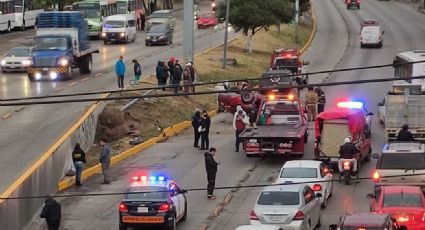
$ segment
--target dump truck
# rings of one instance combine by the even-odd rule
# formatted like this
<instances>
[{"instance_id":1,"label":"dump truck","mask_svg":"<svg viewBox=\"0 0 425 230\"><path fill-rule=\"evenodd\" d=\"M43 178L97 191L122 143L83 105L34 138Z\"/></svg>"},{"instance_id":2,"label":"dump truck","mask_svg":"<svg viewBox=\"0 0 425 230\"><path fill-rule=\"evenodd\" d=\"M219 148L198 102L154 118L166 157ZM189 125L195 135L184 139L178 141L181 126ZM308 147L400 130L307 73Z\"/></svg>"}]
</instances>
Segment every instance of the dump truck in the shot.
<instances>
[{"instance_id":1,"label":"dump truck","mask_svg":"<svg viewBox=\"0 0 425 230\"><path fill-rule=\"evenodd\" d=\"M78 67L81 74L89 74L92 70L92 53L99 53L98 48L92 48L89 41L87 25L84 19L84 14L81 12L64 11L62 12L44 12L39 14L37 18L36 28L36 34L33 40L33 51L31 55L32 62L32 66L28 68L28 77L30 81L39 80L67 80L72 78L74 73L73 69Z\"/></svg>"}]
</instances>

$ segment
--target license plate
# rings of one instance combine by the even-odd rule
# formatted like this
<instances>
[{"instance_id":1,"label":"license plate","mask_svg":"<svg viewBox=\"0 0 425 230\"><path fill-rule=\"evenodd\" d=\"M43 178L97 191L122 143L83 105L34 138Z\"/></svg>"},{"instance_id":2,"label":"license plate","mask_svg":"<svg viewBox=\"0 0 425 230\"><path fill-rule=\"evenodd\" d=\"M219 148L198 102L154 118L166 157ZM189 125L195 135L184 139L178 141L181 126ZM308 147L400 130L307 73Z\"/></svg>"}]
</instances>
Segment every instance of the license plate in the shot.
<instances>
[{"instance_id":1,"label":"license plate","mask_svg":"<svg viewBox=\"0 0 425 230\"><path fill-rule=\"evenodd\" d=\"M42 68L42 71L48 71L48 68Z\"/></svg>"},{"instance_id":2,"label":"license plate","mask_svg":"<svg viewBox=\"0 0 425 230\"><path fill-rule=\"evenodd\" d=\"M163 223L164 221L164 217L160 217L138 216L123 216L122 218L122 222L127 223Z\"/></svg>"},{"instance_id":3,"label":"license plate","mask_svg":"<svg viewBox=\"0 0 425 230\"><path fill-rule=\"evenodd\" d=\"M137 210L137 212L142 213L147 213L148 211L148 207L138 207Z\"/></svg>"},{"instance_id":4,"label":"license plate","mask_svg":"<svg viewBox=\"0 0 425 230\"><path fill-rule=\"evenodd\" d=\"M111 41L115 41L117 39L111 39Z\"/></svg>"},{"instance_id":5,"label":"license plate","mask_svg":"<svg viewBox=\"0 0 425 230\"><path fill-rule=\"evenodd\" d=\"M271 216L270 219L272 221L281 221L281 217L279 216Z\"/></svg>"}]
</instances>

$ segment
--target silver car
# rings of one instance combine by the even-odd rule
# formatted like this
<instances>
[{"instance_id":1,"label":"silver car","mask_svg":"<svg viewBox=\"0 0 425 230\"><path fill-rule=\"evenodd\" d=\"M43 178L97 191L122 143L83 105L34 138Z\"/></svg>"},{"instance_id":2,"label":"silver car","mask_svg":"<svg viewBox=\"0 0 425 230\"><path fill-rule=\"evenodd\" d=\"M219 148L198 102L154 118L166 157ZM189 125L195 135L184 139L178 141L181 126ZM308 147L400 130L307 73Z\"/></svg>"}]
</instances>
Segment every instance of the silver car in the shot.
<instances>
[{"instance_id":1,"label":"silver car","mask_svg":"<svg viewBox=\"0 0 425 230\"><path fill-rule=\"evenodd\" d=\"M171 10L157 10L147 17L147 31L152 26L160 24L169 24L173 30L175 27L176 20L172 13L174 12Z\"/></svg>"},{"instance_id":2,"label":"silver car","mask_svg":"<svg viewBox=\"0 0 425 230\"><path fill-rule=\"evenodd\" d=\"M321 210L319 198L320 194L315 195L314 191L307 184L287 184L289 185L267 186L262 190L257 200L254 208L250 214L250 225L274 225L279 226L287 230L310 230L320 226L321 224Z\"/></svg>"},{"instance_id":3,"label":"silver car","mask_svg":"<svg viewBox=\"0 0 425 230\"><path fill-rule=\"evenodd\" d=\"M380 26L378 25L372 25L370 26L364 26L361 31L360 42L361 48L365 47L366 46L375 46L381 48L383 45L383 37L384 31L382 31Z\"/></svg>"},{"instance_id":4,"label":"silver car","mask_svg":"<svg viewBox=\"0 0 425 230\"><path fill-rule=\"evenodd\" d=\"M30 58L31 49L28 47L22 46L18 46L20 47L15 47L11 49L8 53L1 61L1 68L2 72L21 71L26 71L28 67L32 64L31 57Z\"/></svg>"}]
</instances>

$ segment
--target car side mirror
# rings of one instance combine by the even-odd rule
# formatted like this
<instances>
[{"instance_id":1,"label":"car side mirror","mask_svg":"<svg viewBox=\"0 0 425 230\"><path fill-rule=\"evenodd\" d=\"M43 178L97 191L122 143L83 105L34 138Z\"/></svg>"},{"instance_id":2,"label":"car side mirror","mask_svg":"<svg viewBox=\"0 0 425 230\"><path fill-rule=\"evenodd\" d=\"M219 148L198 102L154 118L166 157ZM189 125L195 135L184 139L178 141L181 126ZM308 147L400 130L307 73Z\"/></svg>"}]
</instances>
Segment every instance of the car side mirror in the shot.
<instances>
[{"instance_id":1,"label":"car side mirror","mask_svg":"<svg viewBox=\"0 0 425 230\"><path fill-rule=\"evenodd\" d=\"M184 189L180 189L180 193L182 194L186 194L188 191Z\"/></svg>"},{"instance_id":2,"label":"car side mirror","mask_svg":"<svg viewBox=\"0 0 425 230\"><path fill-rule=\"evenodd\" d=\"M373 153L372 156L373 159L378 159L379 157L379 153Z\"/></svg>"},{"instance_id":3,"label":"car side mirror","mask_svg":"<svg viewBox=\"0 0 425 230\"><path fill-rule=\"evenodd\" d=\"M309 61L305 61L304 60L303 65L309 65L311 63Z\"/></svg>"},{"instance_id":4,"label":"car side mirror","mask_svg":"<svg viewBox=\"0 0 425 230\"><path fill-rule=\"evenodd\" d=\"M375 199L375 195L373 194L367 194L366 198L367 196L367 199Z\"/></svg>"},{"instance_id":5,"label":"car side mirror","mask_svg":"<svg viewBox=\"0 0 425 230\"><path fill-rule=\"evenodd\" d=\"M368 116L371 116L375 114L372 112L367 113Z\"/></svg>"},{"instance_id":6,"label":"car side mirror","mask_svg":"<svg viewBox=\"0 0 425 230\"><path fill-rule=\"evenodd\" d=\"M406 226L402 225L400 225L398 229L399 230L408 230L408 228Z\"/></svg>"},{"instance_id":7,"label":"car side mirror","mask_svg":"<svg viewBox=\"0 0 425 230\"><path fill-rule=\"evenodd\" d=\"M384 106L384 103L382 102L380 102L376 105L380 106Z\"/></svg>"},{"instance_id":8,"label":"car side mirror","mask_svg":"<svg viewBox=\"0 0 425 230\"><path fill-rule=\"evenodd\" d=\"M337 230L338 226L335 224L331 224L333 225L329 225L329 230Z\"/></svg>"}]
</instances>

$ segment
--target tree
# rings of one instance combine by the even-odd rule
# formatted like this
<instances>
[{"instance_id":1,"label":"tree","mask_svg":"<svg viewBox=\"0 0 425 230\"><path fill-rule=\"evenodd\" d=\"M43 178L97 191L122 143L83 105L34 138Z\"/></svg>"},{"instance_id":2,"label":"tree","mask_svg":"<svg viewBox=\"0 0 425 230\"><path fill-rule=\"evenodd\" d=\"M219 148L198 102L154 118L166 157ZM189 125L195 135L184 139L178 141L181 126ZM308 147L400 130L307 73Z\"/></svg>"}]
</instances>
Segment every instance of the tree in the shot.
<instances>
[{"instance_id":1,"label":"tree","mask_svg":"<svg viewBox=\"0 0 425 230\"><path fill-rule=\"evenodd\" d=\"M272 25L279 23L287 23L291 21L294 15L293 7L290 2L290 0L261 0L263 1L255 0L231 0L230 5L229 23L238 31L242 30L244 36L246 36L247 42L246 50L250 53L252 52L252 43L253 37L260 29L267 29ZM225 18L226 10L226 1L222 1L219 6L218 13L218 18Z\"/></svg>"}]
</instances>

